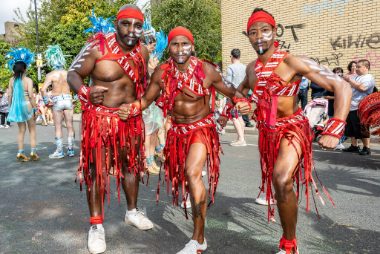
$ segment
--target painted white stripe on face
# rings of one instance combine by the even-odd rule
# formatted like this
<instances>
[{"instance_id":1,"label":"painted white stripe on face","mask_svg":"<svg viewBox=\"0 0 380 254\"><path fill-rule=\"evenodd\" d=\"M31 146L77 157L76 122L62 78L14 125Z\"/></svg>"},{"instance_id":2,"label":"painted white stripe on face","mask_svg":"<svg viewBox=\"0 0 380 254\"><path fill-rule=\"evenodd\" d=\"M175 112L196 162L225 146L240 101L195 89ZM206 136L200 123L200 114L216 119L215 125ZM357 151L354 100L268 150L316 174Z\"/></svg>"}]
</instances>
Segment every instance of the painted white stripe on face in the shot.
<instances>
[{"instance_id":1,"label":"painted white stripe on face","mask_svg":"<svg viewBox=\"0 0 380 254\"><path fill-rule=\"evenodd\" d=\"M189 55L191 52L191 47L193 46L189 45L185 45L184 47L183 45L183 52L185 55Z\"/></svg>"},{"instance_id":2,"label":"painted white stripe on face","mask_svg":"<svg viewBox=\"0 0 380 254\"><path fill-rule=\"evenodd\" d=\"M265 41L269 41L272 40L273 36L273 32L272 31L268 31L270 32L262 33L264 42Z\"/></svg>"},{"instance_id":3,"label":"painted white stripe on face","mask_svg":"<svg viewBox=\"0 0 380 254\"><path fill-rule=\"evenodd\" d=\"M262 45L260 45L259 48L259 53L262 54L263 54L263 50ZM261 44L262 43L262 41L260 38L258 41L258 44Z\"/></svg>"}]
</instances>

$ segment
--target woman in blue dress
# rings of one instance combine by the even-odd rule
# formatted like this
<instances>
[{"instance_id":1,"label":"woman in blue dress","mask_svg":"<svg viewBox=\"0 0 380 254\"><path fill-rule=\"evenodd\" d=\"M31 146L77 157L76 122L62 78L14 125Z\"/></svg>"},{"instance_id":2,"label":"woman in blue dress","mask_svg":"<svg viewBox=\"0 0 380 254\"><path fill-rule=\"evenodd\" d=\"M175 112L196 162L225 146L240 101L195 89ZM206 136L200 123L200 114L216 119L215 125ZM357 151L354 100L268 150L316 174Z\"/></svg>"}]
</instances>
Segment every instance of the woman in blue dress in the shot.
<instances>
[{"instance_id":1,"label":"woman in blue dress","mask_svg":"<svg viewBox=\"0 0 380 254\"><path fill-rule=\"evenodd\" d=\"M34 97L33 88L33 82L30 78L26 76L26 70L34 60L34 55L27 48L16 48L7 54L7 59L9 57L8 66L13 72L13 76L9 82L9 106L10 104L8 119L11 122L16 122L19 128L18 137L18 151L16 159L23 162L31 160L38 160L39 158L36 151L36 133L35 114L37 105ZM24 150L24 138L26 130L28 126L31 148L30 157L26 157Z\"/></svg>"}]
</instances>

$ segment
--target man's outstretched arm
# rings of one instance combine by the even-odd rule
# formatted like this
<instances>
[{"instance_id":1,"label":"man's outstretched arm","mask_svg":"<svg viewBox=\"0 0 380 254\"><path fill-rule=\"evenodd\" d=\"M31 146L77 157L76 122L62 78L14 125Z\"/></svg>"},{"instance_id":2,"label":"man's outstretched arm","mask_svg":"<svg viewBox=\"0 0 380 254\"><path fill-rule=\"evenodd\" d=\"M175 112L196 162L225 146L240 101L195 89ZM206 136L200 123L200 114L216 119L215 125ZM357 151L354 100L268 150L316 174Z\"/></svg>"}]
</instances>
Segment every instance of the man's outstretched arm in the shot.
<instances>
[{"instance_id":1,"label":"man's outstretched arm","mask_svg":"<svg viewBox=\"0 0 380 254\"><path fill-rule=\"evenodd\" d=\"M319 65L311 59L304 57L298 57L290 55L285 59L285 63L299 74L307 78L326 90L334 92L335 99L334 104L334 117L329 120L322 134L322 136L318 141L321 146L327 148L335 148L338 143L340 138L343 134L345 123L349 110L351 101L352 93L351 87L344 80L327 68Z\"/></svg>"}]
</instances>

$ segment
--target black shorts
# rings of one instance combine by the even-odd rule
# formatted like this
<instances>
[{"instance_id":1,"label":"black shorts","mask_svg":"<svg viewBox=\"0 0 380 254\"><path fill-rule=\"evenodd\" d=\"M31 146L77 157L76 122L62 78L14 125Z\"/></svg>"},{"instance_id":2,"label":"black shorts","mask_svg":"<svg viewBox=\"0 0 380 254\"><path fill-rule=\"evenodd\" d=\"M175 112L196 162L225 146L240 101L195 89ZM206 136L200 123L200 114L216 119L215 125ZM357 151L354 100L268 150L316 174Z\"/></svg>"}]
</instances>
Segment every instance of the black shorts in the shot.
<instances>
[{"instance_id":1,"label":"black shorts","mask_svg":"<svg viewBox=\"0 0 380 254\"><path fill-rule=\"evenodd\" d=\"M345 136L349 137L353 137L357 139L368 138L370 137L369 126L360 124L360 121L357 110L355 110L349 112L348 116L346 121L347 123L345 131Z\"/></svg>"}]
</instances>

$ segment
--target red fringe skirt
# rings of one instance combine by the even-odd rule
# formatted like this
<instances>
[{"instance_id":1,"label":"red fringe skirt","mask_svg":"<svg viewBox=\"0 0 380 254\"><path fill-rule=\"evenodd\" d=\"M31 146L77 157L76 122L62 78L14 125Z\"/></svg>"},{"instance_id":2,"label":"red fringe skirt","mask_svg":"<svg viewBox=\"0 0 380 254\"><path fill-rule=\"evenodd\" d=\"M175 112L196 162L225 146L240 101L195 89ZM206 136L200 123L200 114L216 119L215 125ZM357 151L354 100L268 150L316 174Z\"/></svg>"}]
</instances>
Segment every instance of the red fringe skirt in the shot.
<instances>
[{"instance_id":1,"label":"red fringe skirt","mask_svg":"<svg viewBox=\"0 0 380 254\"><path fill-rule=\"evenodd\" d=\"M110 199L110 174L116 177L118 196L120 202L120 180L125 177L122 172L122 167L128 167L129 172L136 175L145 170L144 153L144 125L141 116L131 118L123 122L116 113L119 108L109 108L102 106L89 105L82 113L82 131L80 161L78 171L78 178L80 182L81 191L83 182L85 182L89 190L94 180L91 173L92 169L96 171L96 180L97 184L100 188L101 197L104 197L104 192L108 192L108 203Z\"/></svg>"},{"instance_id":2,"label":"red fringe skirt","mask_svg":"<svg viewBox=\"0 0 380 254\"><path fill-rule=\"evenodd\" d=\"M364 98L360 103L358 109L359 118L361 123L363 124L370 125L370 127L375 128L377 128L371 133L374 135L380 135L380 92L376 92L369 95Z\"/></svg>"},{"instance_id":3,"label":"red fringe skirt","mask_svg":"<svg viewBox=\"0 0 380 254\"><path fill-rule=\"evenodd\" d=\"M179 187L181 183L182 189L182 200L184 201L189 193L185 170L185 163L191 144L196 143L200 143L204 144L207 150L207 159L206 163L209 187L209 196L212 198L210 202L214 203L214 198L217 187L219 177L220 165L220 160L219 156L221 152L221 148L219 140L219 136L216 130L215 120L211 115L196 122L189 124L177 124L173 122L171 129L168 131L166 143L164 150L164 154L166 159L164 163L165 175L165 180L167 184L167 193L171 185L171 189L173 198L173 204L178 205Z\"/></svg>"},{"instance_id":4,"label":"red fringe skirt","mask_svg":"<svg viewBox=\"0 0 380 254\"><path fill-rule=\"evenodd\" d=\"M324 203L318 192L317 187L312 175L313 167L314 169L312 154L312 143L314 135L310 127L309 122L306 116L304 116L302 110L300 109L291 116L283 118L276 119L275 127L270 127L265 124L265 122L258 123L259 137L259 145L260 159L262 174L262 181L259 196L263 191L266 195L266 200L269 201L274 198L272 186L272 182L274 167L278 154L281 140L285 138L290 146L295 146L295 144L299 144L301 148L301 154L298 154L299 162L295 170L293 179L296 184L296 195L298 200L300 193L300 185L305 185L306 205L306 210L309 211L310 189L314 186L316 193L319 197L322 203ZM274 216L274 209L272 206L268 206L268 221ZM330 200L332 200L326 189L323 186L323 190Z\"/></svg>"}]
</instances>

